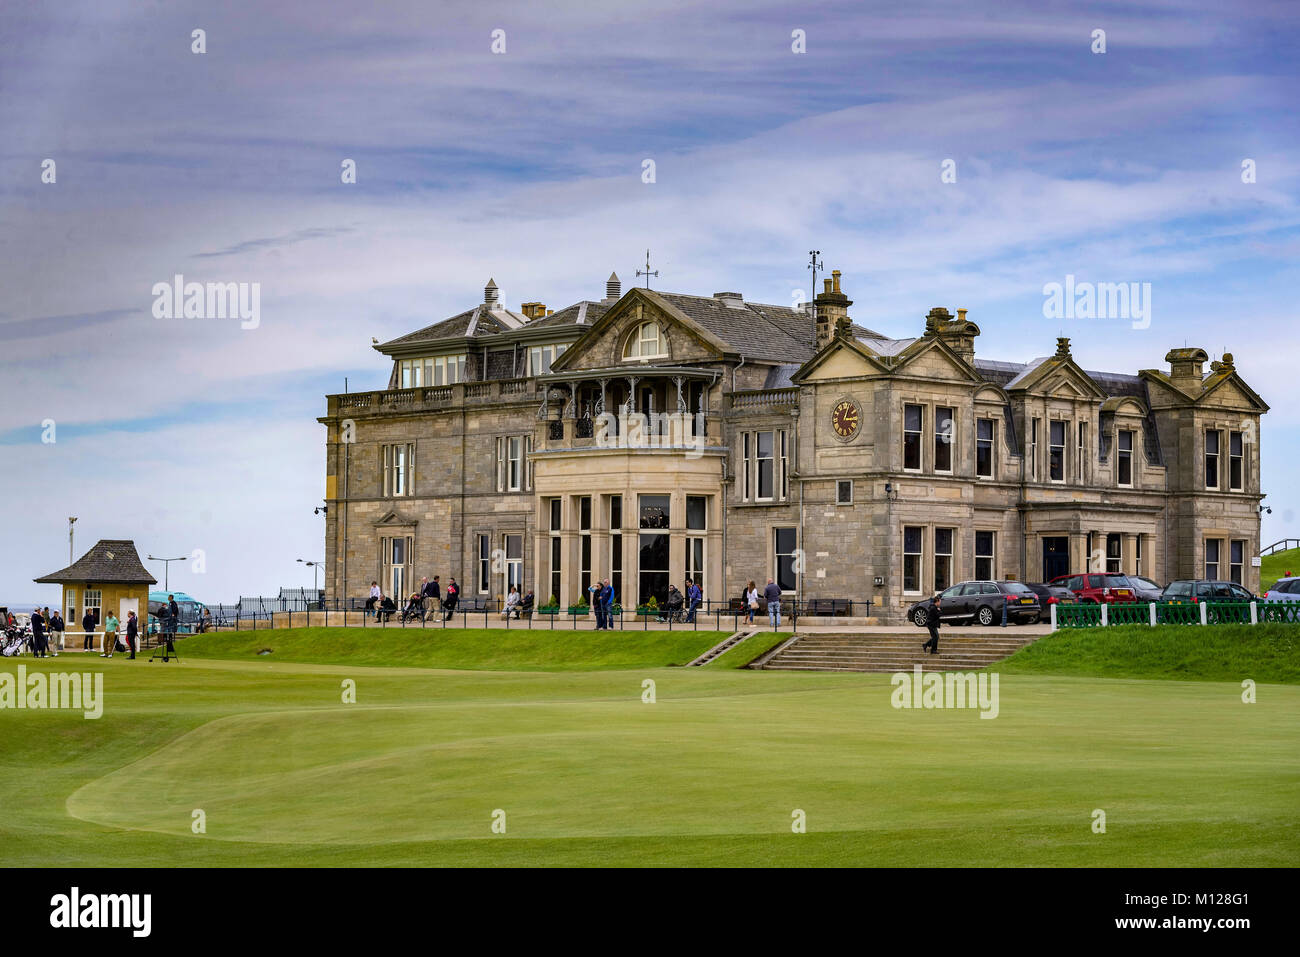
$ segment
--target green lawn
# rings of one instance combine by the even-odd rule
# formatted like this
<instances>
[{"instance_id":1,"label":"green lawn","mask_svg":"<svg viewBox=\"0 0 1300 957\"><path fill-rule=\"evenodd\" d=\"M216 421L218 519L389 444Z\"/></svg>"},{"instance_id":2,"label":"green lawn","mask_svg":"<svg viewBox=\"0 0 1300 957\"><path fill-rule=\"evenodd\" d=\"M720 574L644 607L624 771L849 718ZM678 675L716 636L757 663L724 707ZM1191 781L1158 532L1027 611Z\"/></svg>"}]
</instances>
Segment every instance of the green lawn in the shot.
<instances>
[{"instance_id":1,"label":"green lawn","mask_svg":"<svg viewBox=\"0 0 1300 957\"><path fill-rule=\"evenodd\" d=\"M509 629L411 628L314 628L232 631L184 639L178 647L182 655L209 658L385 666L393 665L465 670L555 671L684 665L729 636L730 632L681 630L665 631L636 630L604 631L514 627Z\"/></svg>"},{"instance_id":2,"label":"green lawn","mask_svg":"<svg viewBox=\"0 0 1300 957\"><path fill-rule=\"evenodd\" d=\"M1185 625L1130 625L1085 629L1062 629L1022 649L998 667L1003 672L1130 678L1151 678L1239 682L1248 678L1257 682L1300 683L1300 626L1292 624L1227 625Z\"/></svg>"},{"instance_id":3,"label":"green lawn","mask_svg":"<svg viewBox=\"0 0 1300 957\"><path fill-rule=\"evenodd\" d=\"M563 865L1291 865L1300 853L1300 687L1261 683L1256 704L1242 704L1239 680L1134 680L1001 671L999 717L982 721L976 711L894 710L889 675L744 672L738 659L699 670L665 666L692 657L686 632L621 647L588 647L611 660L634 655L640 663L578 669L563 647L522 633L442 634L421 652L438 668L398 658L398 648L306 631L189 638L182 664L78 657L21 661L28 669L104 671L106 706L101 720L84 720L78 712L6 710L0 749L0 866ZM793 810L806 812L808 834L790 833ZM495 809L506 811L507 833L490 832ZM1092 833L1092 811L1107 814L1106 834ZM206 813L206 834L190 831L195 809ZM472 661L480 671L444 670L448 661ZM644 680L655 681L656 702L643 704ZM344 682L355 682L356 704L342 703ZM757 655L774 637L760 633L750 650ZM578 633L565 641L627 638ZM506 652L521 656L514 670L503 670ZM315 652L319 662L291 660Z\"/></svg>"}]
</instances>

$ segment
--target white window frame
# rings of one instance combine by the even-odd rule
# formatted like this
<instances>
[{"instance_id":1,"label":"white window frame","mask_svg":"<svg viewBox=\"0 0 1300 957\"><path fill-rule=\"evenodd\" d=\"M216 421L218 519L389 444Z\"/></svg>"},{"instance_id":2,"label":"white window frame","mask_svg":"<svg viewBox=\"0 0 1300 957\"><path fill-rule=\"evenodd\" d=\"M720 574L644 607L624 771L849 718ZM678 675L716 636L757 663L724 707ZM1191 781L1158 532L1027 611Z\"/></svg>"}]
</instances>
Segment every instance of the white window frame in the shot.
<instances>
[{"instance_id":1,"label":"white window frame","mask_svg":"<svg viewBox=\"0 0 1300 957\"><path fill-rule=\"evenodd\" d=\"M954 557L957 538L957 528L948 526L935 526L931 531L931 538L933 550L932 573L932 581L935 586L933 591L942 591L956 583L956 577ZM947 558L948 581L942 588L938 588L938 572L941 558ZM940 552L938 548L938 535L942 530L950 533L948 551Z\"/></svg>"},{"instance_id":2,"label":"white window frame","mask_svg":"<svg viewBox=\"0 0 1300 957\"><path fill-rule=\"evenodd\" d=\"M511 585L517 585L522 596L524 590L523 577L523 553L524 543L522 534L507 533L502 536L501 543L502 553L504 557L504 593L508 595ZM512 558L510 554L510 542L512 538L518 541L519 554L517 558Z\"/></svg>"},{"instance_id":3,"label":"white window frame","mask_svg":"<svg viewBox=\"0 0 1300 957\"><path fill-rule=\"evenodd\" d=\"M1030 449L1030 476L1032 480L1038 481L1038 453L1040 434L1040 417L1031 417L1031 424Z\"/></svg>"},{"instance_id":4,"label":"white window frame","mask_svg":"<svg viewBox=\"0 0 1300 957\"><path fill-rule=\"evenodd\" d=\"M974 533L973 552L974 562L972 579L978 580L997 581L996 573L997 535L996 531L987 529L976 529ZM980 535L988 535L991 544L988 553L981 554L979 550ZM982 560L987 560L989 564L989 575L981 576L979 572L979 565Z\"/></svg>"},{"instance_id":5,"label":"white window frame","mask_svg":"<svg viewBox=\"0 0 1300 957\"><path fill-rule=\"evenodd\" d=\"M1221 491L1223 487L1222 462L1222 432L1216 428L1206 428L1204 432L1204 452L1203 456L1204 486L1206 490ZM1213 458L1215 477L1215 484L1211 485L1209 481L1209 465ZM1215 436L1215 452L1210 451L1210 436Z\"/></svg>"},{"instance_id":6,"label":"white window frame","mask_svg":"<svg viewBox=\"0 0 1300 957\"><path fill-rule=\"evenodd\" d=\"M1068 431L1068 422L1060 419L1050 419L1048 425L1048 448L1049 452L1048 461L1048 478L1050 483L1061 484L1065 483L1068 474L1067 463ZM1051 467L1053 452L1057 450L1060 454L1060 478L1053 477ZM1061 440L1059 444L1054 442L1052 433L1055 427L1059 427Z\"/></svg>"},{"instance_id":7,"label":"white window frame","mask_svg":"<svg viewBox=\"0 0 1300 957\"><path fill-rule=\"evenodd\" d=\"M94 589L88 588L84 590L83 601L83 617L86 610L92 610L96 612L94 617L97 625L102 622L102 589Z\"/></svg>"},{"instance_id":8,"label":"white window frame","mask_svg":"<svg viewBox=\"0 0 1300 957\"><path fill-rule=\"evenodd\" d=\"M381 446L383 481L383 496L392 498L413 496L415 485L415 443L394 443Z\"/></svg>"},{"instance_id":9,"label":"white window frame","mask_svg":"<svg viewBox=\"0 0 1300 957\"><path fill-rule=\"evenodd\" d=\"M1220 574L1223 562L1223 553L1224 539L1208 538L1204 540L1204 578L1211 581L1223 580ZM1210 548L1212 542L1216 548L1215 559L1212 564L1210 557ZM1214 574L1209 573L1213 564Z\"/></svg>"},{"instance_id":10,"label":"white window frame","mask_svg":"<svg viewBox=\"0 0 1300 957\"><path fill-rule=\"evenodd\" d=\"M996 420L990 417L981 417L976 420L975 474L977 479L990 480L994 479L997 471L996 464ZM979 454L981 445L987 443L989 454L989 470L986 474L979 471ZM986 421L989 425L989 439L980 439L980 425Z\"/></svg>"},{"instance_id":11,"label":"white window frame","mask_svg":"<svg viewBox=\"0 0 1300 957\"><path fill-rule=\"evenodd\" d=\"M1238 430L1228 430L1228 448L1227 452L1228 468L1228 490L1237 492L1244 491L1246 477L1245 475L1246 447L1244 433ZM1235 460L1237 466L1238 480L1237 484L1233 485L1233 465ZM1233 439L1235 435L1237 441L1237 445L1240 451L1234 454L1233 449Z\"/></svg>"},{"instance_id":12,"label":"white window frame","mask_svg":"<svg viewBox=\"0 0 1300 957\"><path fill-rule=\"evenodd\" d=\"M1134 484L1134 453L1136 444L1136 431L1127 429L1120 429L1116 431L1115 458L1115 475L1117 486L1124 488L1132 488ZM1126 455L1129 469L1129 479L1127 483L1121 481L1121 463ZM1124 450L1121 445L1121 440L1126 434L1129 438L1130 449Z\"/></svg>"},{"instance_id":13,"label":"white window frame","mask_svg":"<svg viewBox=\"0 0 1300 957\"><path fill-rule=\"evenodd\" d=\"M798 536L798 526L773 526L772 533L773 555L772 578L780 586L780 568L781 558L792 558L792 571L795 581L795 587L790 589L781 588L782 595L797 593L800 576L800 571L797 567L798 561L797 557L800 546ZM793 532L794 547L792 551L782 552L778 550L778 540L782 531Z\"/></svg>"},{"instance_id":14,"label":"white window frame","mask_svg":"<svg viewBox=\"0 0 1300 957\"><path fill-rule=\"evenodd\" d=\"M648 359L669 357L666 338L657 323L652 320L647 320L640 323L632 332L625 343L622 357L624 361L636 361ZM648 343L654 343L654 351L645 351ZM651 331L654 335L646 335L647 331Z\"/></svg>"},{"instance_id":15,"label":"white window frame","mask_svg":"<svg viewBox=\"0 0 1300 957\"><path fill-rule=\"evenodd\" d=\"M933 454L934 472L938 474L953 474L955 468L956 408L935 406L933 412L934 442ZM947 445L948 468L939 468L939 451L941 445ZM941 414L945 410L948 414L947 419L949 428L946 434L942 427Z\"/></svg>"},{"instance_id":16,"label":"white window frame","mask_svg":"<svg viewBox=\"0 0 1300 957\"><path fill-rule=\"evenodd\" d=\"M902 531L902 563L900 585L903 595L916 595L923 594L924 566L924 560L926 536L926 530L924 526L903 526ZM916 562L915 588L907 589L907 569L908 559L914 557ZM914 530L918 533L917 537L920 544L920 550L913 552L907 551L908 530Z\"/></svg>"},{"instance_id":17,"label":"white window frame","mask_svg":"<svg viewBox=\"0 0 1300 957\"><path fill-rule=\"evenodd\" d=\"M778 462L776 444L778 430L755 430L754 435L754 461L755 465L754 502L770 502L776 500L778 484L777 467ZM769 494L764 496L761 479L763 462L770 464ZM765 433L771 436L768 455L761 455L759 437Z\"/></svg>"},{"instance_id":18,"label":"white window frame","mask_svg":"<svg viewBox=\"0 0 1300 957\"><path fill-rule=\"evenodd\" d=\"M923 404L905 402L903 406L901 460L903 472L918 473L924 470L924 441L926 410ZM909 436L916 436L917 458L917 464L914 468L907 466L907 445ZM907 415L909 407L920 410L920 421L917 429L907 429Z\"/></svg>"},{"instance_id":19,"label":"white window frame","mask_svg":"<svg viewBox=\"0 0 1300 957\"><path fill-rule=\"evenodd\" d=\"M1076 468L1078 482L1084 485L1087 481L1087 423L1080 420L1077 424L1077 454Z\"/></svg>"},{"instance_id":20,"label":"white window frame","mask_svg":"<svg viewBox=\"0 0 1300 957\"><path fill-rule=\"evenodd\" d=\"M492 535L485 533L481 533L476 536L477 540L477 554L478 574L476 582L477 592L482 595L489 594L491 587L491 547Z\"/></svg>"}]
</instances>

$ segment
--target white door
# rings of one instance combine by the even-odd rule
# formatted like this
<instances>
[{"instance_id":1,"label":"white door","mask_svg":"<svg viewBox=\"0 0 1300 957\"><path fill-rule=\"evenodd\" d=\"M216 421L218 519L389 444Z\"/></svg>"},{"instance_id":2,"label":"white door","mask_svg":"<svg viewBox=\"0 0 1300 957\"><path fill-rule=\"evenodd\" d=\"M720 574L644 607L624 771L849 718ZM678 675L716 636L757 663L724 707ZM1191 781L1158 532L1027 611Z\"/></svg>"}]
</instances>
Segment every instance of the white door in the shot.
<instances>
[{"instance_id":1,"label":"white door","mask_svg":"<svg viewBox=\"0 0 1300 957\"><path fill-rule=\"evenodd\" d=\"M138 598L121 598L119 601L119 634L124 644L126 643L127 621L128 612L135 612L139 618Z\"/></svg>"}]
</instances>

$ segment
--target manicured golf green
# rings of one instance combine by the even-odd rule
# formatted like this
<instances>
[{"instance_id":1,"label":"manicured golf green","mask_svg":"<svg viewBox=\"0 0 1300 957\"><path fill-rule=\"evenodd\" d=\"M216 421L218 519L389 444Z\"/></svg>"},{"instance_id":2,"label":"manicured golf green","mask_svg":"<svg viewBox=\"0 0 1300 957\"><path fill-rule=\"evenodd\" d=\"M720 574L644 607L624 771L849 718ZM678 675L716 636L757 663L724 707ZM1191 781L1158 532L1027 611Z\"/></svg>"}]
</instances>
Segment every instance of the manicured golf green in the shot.
<instances>
[{"instance_id":1,"label":"manicured golf green","mask_svg":"<svg viewBox=\"0 0 1300 957\"><path fill-rule=\"evenodd\" d=\"M1002 672L998 718L981 720L976 710L895 710L889 675L750 672L726 664L699 669L667 666L695 656L676 635L620 649L614 634L588 652L641 661L601 670L559 670L568 650L515 644L534 640L492 632L479 636L490 662L471 672L369 663L387 637L333 648L350 636L258 633L254 644L278 648L261 658L225 635L186 640L181 664L74 656L22 662L29 671L103 671L105 706L98 721L68 711L0 710L0 866L560 865L1292 865L1300 854L1300 686L1260 683L1255 704L1242 703L1240 681L1177 681ZM313 644L326 663L291 660ZM795 810L806 814L807 834L791 833ZM1093 833L1095 808L1106 811L1106 833ZM496 810L505 812L505 834L491 831ZM348 647L363 648L366 663L348 662ZM472 667L473 649L460 645L454 655ZM654 681L654 703L645 703L646 679ZM510 654L528 663L501 671ZM191 831L201 809L207 833ZM355 704L342 700L355 681Z\"/></svg>"}]
</instances>

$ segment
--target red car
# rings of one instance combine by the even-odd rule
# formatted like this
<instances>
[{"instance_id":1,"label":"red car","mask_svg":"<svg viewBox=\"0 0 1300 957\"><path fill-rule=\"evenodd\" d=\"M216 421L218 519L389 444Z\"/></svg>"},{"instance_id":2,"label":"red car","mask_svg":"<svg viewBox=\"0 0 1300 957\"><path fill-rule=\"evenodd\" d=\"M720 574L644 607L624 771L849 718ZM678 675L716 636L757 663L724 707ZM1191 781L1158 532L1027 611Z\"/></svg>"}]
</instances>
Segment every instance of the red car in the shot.
<instances>
[{"instance_id":1,"label":"red car","mask_svg":"<svg viewBox=\"0 0 1300 957\"><path fill-rule=\"evenodd\" d=\"M1135 592L1125 575L1118 573L1088 573L1086 574L1066 575L1055 578L1048 584L1069 589L1084 603L1124 603L1138 601Z\"/></svg>"}]
</instances>

